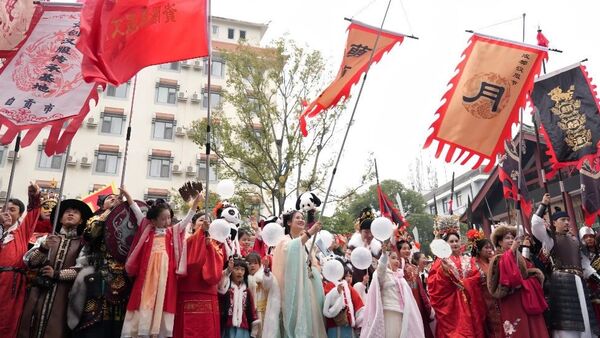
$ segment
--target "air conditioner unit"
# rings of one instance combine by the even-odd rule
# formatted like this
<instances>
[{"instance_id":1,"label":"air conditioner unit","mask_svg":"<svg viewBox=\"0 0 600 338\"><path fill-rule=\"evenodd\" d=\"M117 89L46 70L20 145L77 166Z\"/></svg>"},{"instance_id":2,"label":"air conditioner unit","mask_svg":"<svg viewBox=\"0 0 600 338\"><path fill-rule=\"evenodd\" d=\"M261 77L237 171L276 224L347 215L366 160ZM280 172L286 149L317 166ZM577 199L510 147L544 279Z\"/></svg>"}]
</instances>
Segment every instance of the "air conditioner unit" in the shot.
<instances>
[{"instance_id":1,"label":"air conditioner unit","mask_svg":"<svg viewBox=\"0 0 600 338\"><path fill-rule=\"evenodd\" d=\"M82 167L87 167L91 166L91 164L88 157L86 156L85 156L81 158L81 162L80 162Z\"/></svg>"},{"instance_id":2,"label":"air conditioner unit","mask_svg":"<svg viewBox=\"0 0 600 338\"><path fill-rule=\"evenodd\" d=\"M10 150L8 153L8 160L12 161L13 160L15 156L15 152L14 150ZM17 153L17 160L21 159L20 158L20 153Z\"/></svg>"},{"instance_id":3,"label":"air conditioner unit","mask_svg":"<svg viewBox=\"0 0 600 338\"><path fill-rule=\"evenodd\" d=\"M67 160L67 165L71 166L75 166L77 164L77 160L72 156L69 156Z\"/></svg>"},{"instance_id":4,"label":"air conditioner unit","mask_svg":"<svg viewBox=\"0 0 600 338\"><path fill-rule=\"evenodd\" d=\"M7 192L5 191L1 191L0 194L0 198L6 198Z\"/></svg>"},{"instance_id":5,"label":"air conditioner unit","mask_svg":"<svg viewBox=\"0 0 600 338\"><path fill-rule=\"evenodd\" d=\"M180 165L176 164L175 163L172 167L172 170L173 174L177 174L181 173L181 170Z\"/></svg>"},{"instance_id":6,"label":"air conditioner unit","mask_svg":"<svg viewBox=\"0 0 600 338\"><path fill-rule=\"evenodd\" d=\"M93 127L97 126L97 122L94 117L91 117L87 119L87 126L89 127Z\"/></svg>"},{"instance_id":7,"label":"air conditioner unit","mask_svg":"<svg viewBox=\"0 0 600 338\"><path fill-rule=\"evenodd\" d=\"M202 67L202 61L200 60L195 60L194 63L194 69L200 70Z\"/></svg>"},{"instance_id":8,"label":"air conditioner unit","mask_svg":"<svg viewBox=\"0 0 600 338\"><path fill-rule=\"evenodd\" d=\"M191 98L191 101L195 103L199 103L200 101L200 95L199 97L198 93L194 93Z\"/></svg>"},{"instance_id":9,"label":"air conditioner unit","mask_svg":"<svg viewBox=\"0 0 600 338\"><path fill-rule=\"evenodd\" d=\"M178 95L177 97L179 101L187 101L187 97L185 96L185 92L181 91L177 93L179 94Z\"/></svg>"},{"instance_id":10,"label":"air conditioner unit","mask_svg":"<svg viewBox=\"0 0 600 338\"><path fill-rule=\"evenodd\" d=\"M182 127L176 127L175 134L177 136L183 137L185 135L184 128Z\"/></svg>"},{"instance_id":11,"label":"air conditioner unit","mask_svg":"<svg viewBox=\"0 0 600 338\"><path fill-rule=\"evenodd\" d=\"M186 172L187 175L190 176L191 176L195 175L195 170L193 166L188 166Z\"/></svg>"}]
</instances>

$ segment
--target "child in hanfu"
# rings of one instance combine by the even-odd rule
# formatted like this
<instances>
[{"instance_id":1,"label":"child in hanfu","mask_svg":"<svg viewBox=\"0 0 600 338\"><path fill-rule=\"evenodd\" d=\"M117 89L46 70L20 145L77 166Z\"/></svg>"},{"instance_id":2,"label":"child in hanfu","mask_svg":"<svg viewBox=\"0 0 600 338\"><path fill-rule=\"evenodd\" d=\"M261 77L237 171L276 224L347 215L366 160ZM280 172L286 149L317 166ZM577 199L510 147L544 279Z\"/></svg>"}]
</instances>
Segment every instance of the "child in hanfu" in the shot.
<instances>
[{"instance_id":1,"label":"child in hanfu","mask_svg":"<svg viewBox=\"0 0 600 338\"><path fill-rule=\"evenodd\" d=\"M247 262L240 258L230 258L227 268L223 272L223 276L219 285L218 290L220 297L221 327L221 338L250 338L253 327L258 326L260 322L256 313L253 296L248 287L248 280L249 270Z\"/></svg>"}]
</instances>

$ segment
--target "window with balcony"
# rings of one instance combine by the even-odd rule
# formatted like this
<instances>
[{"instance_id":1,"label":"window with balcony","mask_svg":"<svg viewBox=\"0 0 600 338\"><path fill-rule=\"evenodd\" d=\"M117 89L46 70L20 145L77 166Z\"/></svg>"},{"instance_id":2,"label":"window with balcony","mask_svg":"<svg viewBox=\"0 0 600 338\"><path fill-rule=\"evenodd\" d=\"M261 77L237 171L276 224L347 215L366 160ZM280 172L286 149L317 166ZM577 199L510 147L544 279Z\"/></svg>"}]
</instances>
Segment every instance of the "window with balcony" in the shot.
<instances>
[{"instance_id":1,"label":"window with balcony","mask_svg":"<svg viewBox=\"0 0 600 338\"><path fill-rule=\"evenodd\" d=\"M246 38L246 31L244 30L240 30L239 34L240 34L239 38L243 40L247 39Z\"/></svg>"},{"instance_id":2,"label":"window with balcony","mask_svg":"<svg viewBox=\"0 0 600 338\"><path fill-rule=\"evenodd\" d=\"M228 39L234 39L234 34L235 30L232 28L228 28Z\"/></svg>"},{"instance_id":3,"label":"window with balcony","mask_svg":"<svg viewBox=\"0 0 600 338\"><path fill-rule=\"evenodd\" d=\"M95 153L95 172L102 174L117 174L119 166L119 160L121 156L118 145L100 145L98 149Z\"/></svg>"},{"instance_id":4,"label":"window with balcony","mask_svg":"<svg viewBox=\"0 0 600 338\"><path fill-rule=\"evenodd\" d=\"M101 133L105 134L122 135L123 126L125 119L124 115L120 115L110 114L104 113L101 118L102 120L101 129Z\"/></svg>"},{"instance_id":5,"label":"window with balcony","mask_svg":"<svg viewBox=\"0 0 600 338\"><path fill-rule=\"evenodd\" d=\"M178 88L178 84L176 80L165 79L161 78L156 84L156 97L155 99L157 103L170 104L176 104L176 99Z\"/></svg>"},{"instance_id":6,"label":"window with balcony","mask_svg":"<svg viewBox=\"0 0 600 338\"><path fill-rule=\"evenodd\" d=\"M62 154L60 155L47 156L44 151L42 145L38 151L38 168L41 169L58 170L62 169L64 157Z\"/></svg>"},{"instance_id":7,"label":"window with balcony","mask_svg":"<svg viewBox=\"0 0 600 338\"><path fill-rule=\"evenodd\" d=\"M172 159L170 151L153 149L151 154L148 159L149 165L148 174L150 177L161 178L169 178L171 175L171 166L173 158Z\"/></svg>"},{"instance_id":8,"label":"window with balcony","mask_svg":"<svg viewBox=\"0 0 600 338\"><path fill-rule=\"evenodd\" d=\"M198 160L198 177L202 180L204 180L206 176L206 161L204 160ZM210 166L209 175L209 182L216 182L217 178L216 168L214 164Z\"/></svg>"},{"instance_id":9,"label":"window with balcony","mask_svg":"<svg viewBox=\"0 0 600 338\"><path fill-rule=\"evenodd\" d=\"M219 26L215 25L213 25L212 28L212 33L213 35L217 35L219 31Z\"/></svg>"},{"instance_id":10,"label":"window with balcony","mask_svg":"<svg viewBox=\"0 0 600 338\"><path fill-rule=\"evenodd\" d=\"M120 98L127 98L129 89L129 83L124 83L117 87L116 87L112 85L107 85L106 89L106 93L105 91L107 97Z\"/></svg>"},{"instance_id":11,"label":"window with balcony","mask_svg":"<svg viewBox=\"0 0 600 338\"><path fill-rule=\"evenodd\" d=\"M221 59L213 59L211 63L211 75L218 78L222 78L224 76L225 72L225 61ZM206 59L204 62L204 75L208 74L208 62Z\"/></svg>"},{"instance_id":12,"label":"window with balcony","mask_svg":"<svg viewBox=\"0 0 600 338\"><path fill-rule=\"evenodd\" d=\"M153 130L152 135L154 139L173 140L173 132L175 125L174 121L160 120L156 119L153 123Z\"/></svg>"},{"instance_id":13,"label":"window with balcony","mask_svg":"<svg viewBox=\"0 0 600 338\"><path fill-rule=\"evenodd\" d=\"M210 94L210 104L211 108L213 108L218 107L221 103L221 93L216 91L211 91ZM203 91L203 96L202 103L204 108L208 108L208 93L205 91Z\"/></svg>"},{"instance_id":14,"label":"window with balcony","mask_svg":"<svg viewBox=\"0 0 600 338\"><path fill-rule=\"evenodd\" d=\"M172 62L168 63L162 64L159 65L159 69L164 70L175 71L179 71L180 69L180 63L178 62Z\"/></svg>"}]
</instances>

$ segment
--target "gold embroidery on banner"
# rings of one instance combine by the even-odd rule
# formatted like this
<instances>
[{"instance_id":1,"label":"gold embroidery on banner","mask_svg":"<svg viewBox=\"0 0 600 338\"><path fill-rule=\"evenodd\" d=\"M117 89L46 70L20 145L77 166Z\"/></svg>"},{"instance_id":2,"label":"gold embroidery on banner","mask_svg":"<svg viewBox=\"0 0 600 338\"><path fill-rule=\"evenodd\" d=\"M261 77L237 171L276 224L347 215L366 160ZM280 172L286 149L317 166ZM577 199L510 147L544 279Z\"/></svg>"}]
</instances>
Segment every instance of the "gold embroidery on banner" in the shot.
<instances>
[{"instance_id":1,"label":"gold embroidery on banner","mask_svg":"<svg viewBox=\"0 0 600 338\"><path fill-rule=\"evenodd\" d=\"M573 93L576 87L572 84L566 92L563 92L559 85L548 93L548 94L555 103L551 109L552 113L560 119L557 124L565 134L565 143L570 147L572 151L577 151L592 144L592 137L591 130L586 128L586 116L580 112L581 100L577 99L573 99Z\"/></svg>"}]
</instances>

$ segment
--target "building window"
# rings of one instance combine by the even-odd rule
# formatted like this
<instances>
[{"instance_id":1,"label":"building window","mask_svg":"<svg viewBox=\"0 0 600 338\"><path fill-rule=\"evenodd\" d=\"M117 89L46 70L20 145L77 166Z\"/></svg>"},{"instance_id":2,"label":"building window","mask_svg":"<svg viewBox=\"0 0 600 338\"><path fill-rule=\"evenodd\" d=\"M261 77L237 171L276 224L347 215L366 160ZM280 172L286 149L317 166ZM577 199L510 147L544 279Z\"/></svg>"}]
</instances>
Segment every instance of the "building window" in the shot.
<instances>
[{"instance_id":1,"label":"building window","mask_svg":"<svg viewBox=\"0 0 600 338\"><path fill-rule=\"evenodd\" d=\"M179 62L169 62L171 63L167 63L159 65L159 68L163 70L178 71L179 71L180 67L180 66Z\"/></svg>"},{"instance_id":2,"label":"building window","mask_svg":"<svg viewBox=\"0 0 600 338\"><path fill-rule=\"evenodd\" d=\"M101 133L108 134L121 135L123 127L124 119L124 115L119 115L103 114L102 118Z\"/></svg>"},{"instance_id":3,"label":"building window","mask_svg":"<svg viewBox=\"0 0 600 338\"><path fill-rule=\"evenodd\" d=\"M119 159L119 153L108 152L104 152L98 151L96 157L96 165L95 170L97 173L110 174L116 174L118 169Z\"/></svg>"},{"instance_id":4,"label":"building window","mask_svg":"<svg viewBox=\"0 0 600 338\"><path fill-rule=\"evenodd\" d=\"M7 152L6 149L8 149L4 146L0 146L0 165L1 167L4 163L4 160L6 152Z\"/></svg>"},{"instance_id":5,"label":"building window","mask_svg":"<svg viewBox=\"0 0 600 338\"><path fill-rule=\"evenodd\" d=\"M106 96L108 97L121 98L127 98L129 87L129 83L124 83L118 87L108 84L106 90Z\"/></svg>"},{"instance_id":6,"label":"building window","mask_svg":"<svg viewBox=\"0 0 600 338\"><path fill-rule=\"evenodd\" d=\"M202 180L204 180L206 176L206 161L204 160L198 160L198 177ZM214 182L217 180L216 169L214 165L210 165L209 176L209 182Z\"/></svg>"},{"instance_id":7,"label":"building window","mask_svg":"<svg viewBox=\"0 0 600 338\"><path fill-rule=\"evenodd\" d=\"M171 104L175 104L176 102L176 98L177 88L173 86L167 86L163 84L158 84L156 90L156 101L159 103Z\"/></svg>"},{"instance_id":8,"label":"building window","mask_svg":"<svg viewBox=\"0 0 600 338\"><path fill-rule=\"evenodd\" d=\"M218 92L211 91L210 94L210 104L211 108L213 108L218 107L221 103L221 94ZM208 107L208 94L207 92L203 92L203 107L206 108Z\"/></svg>"},{"instance_id":9,"label":"building window","mask_svg":"<svg viewBox=\"0 0 600 338\"><path fill-rule=\"evenodd\" d=\"M228 28L228 39L234 39L234 29L232 28Z\"/></svg>"},{"instance_id":10,"label":"building window","mask_svg":"<svg viewBox=\"0 0 600 338\"><path fill-rule=\"evenodd\" d=\"M175 125L174 121L155 120L153 124L153 130L152 134L154 139L161 139L172 140L173 138L173 130Z\"/></svg>"},{"instance_id":11,"label":"building window","mask_svg":"<svg viewBox=\"0 0 600 338\"><path fill-rule=\"evenodd\" d=\"M211 75L217 77L221 78L224 76L225 64L224 60L218 59L213 59L211 63ZM204 62L204 75L208 74L208 63L206 59Z\"/></svg>"},{"instance_id":12,"label":"building window","mask_svg":"<svg viewBox=\"0 0 600 338\"><path fill-rule=\"evenodd\" d=\"M435 205L430 205L430 214L433 215L435 214L435 209L436 209Z\"/></svg>"},{"instance_id":13,"label":"building window","mask_svg":"<svg viewBox=\"0 0 600 338\"><path fill-rule=\"evenodd\" d=\"M245 40L246 38L246 31L244 30L240 30L240 37L238 38Z\"/></svg>"},{"instance_id":14,"label":"building window","mask_svg":"<svg viewBox=\"0 0 600 338\"><path fill-rule=\"evenodd\" d=\"M442 204L443 212L446 213L448 212L448 201L445 197L442 201Z\"/></svg>"},{"instance_id":15,"label":"building window","mask_svg":"<svg viewBox=\"0 0 600 338\"><path fill-rule=\"evenodd\" d=\"M45 153L43 149L41 149L37 152L39 152L39 157L38 168L43 169L52 169L59 170L62 168L63 160L63 155L54 155L50 157L48 157Z\"/></svg>"},{"instance_id":16,"label":"building window","mask_svg":"<svg viewBox=\"0 0 600 338\"><path fill-rule=\"evenodd\" d=\"M219 31L219 27L217 25L213 25L212 28L212 34L217 35Z\"/></svg>"},{"instance_id":17,"label":"building window","mask_svg":"<svg viewBox=\"0 0 600 338\"><path fill-rule=\"evenodd\" d=\"M462 198L462 194L460 193L456 193L455 198L456 198L456 202L455 204L457 208L462 206L463 204Z\"/></svg>"},{"instance_id":18,"label":"building window","mask_svg":"<svg viewBox=\"0 0 600 338\"><path fill-rule=\"evenodd\" d=\"M171 159L166 157L151 156L149 160L149 177L165 178L169 178L171 173Z\"/></svg>"}]
</instances>

